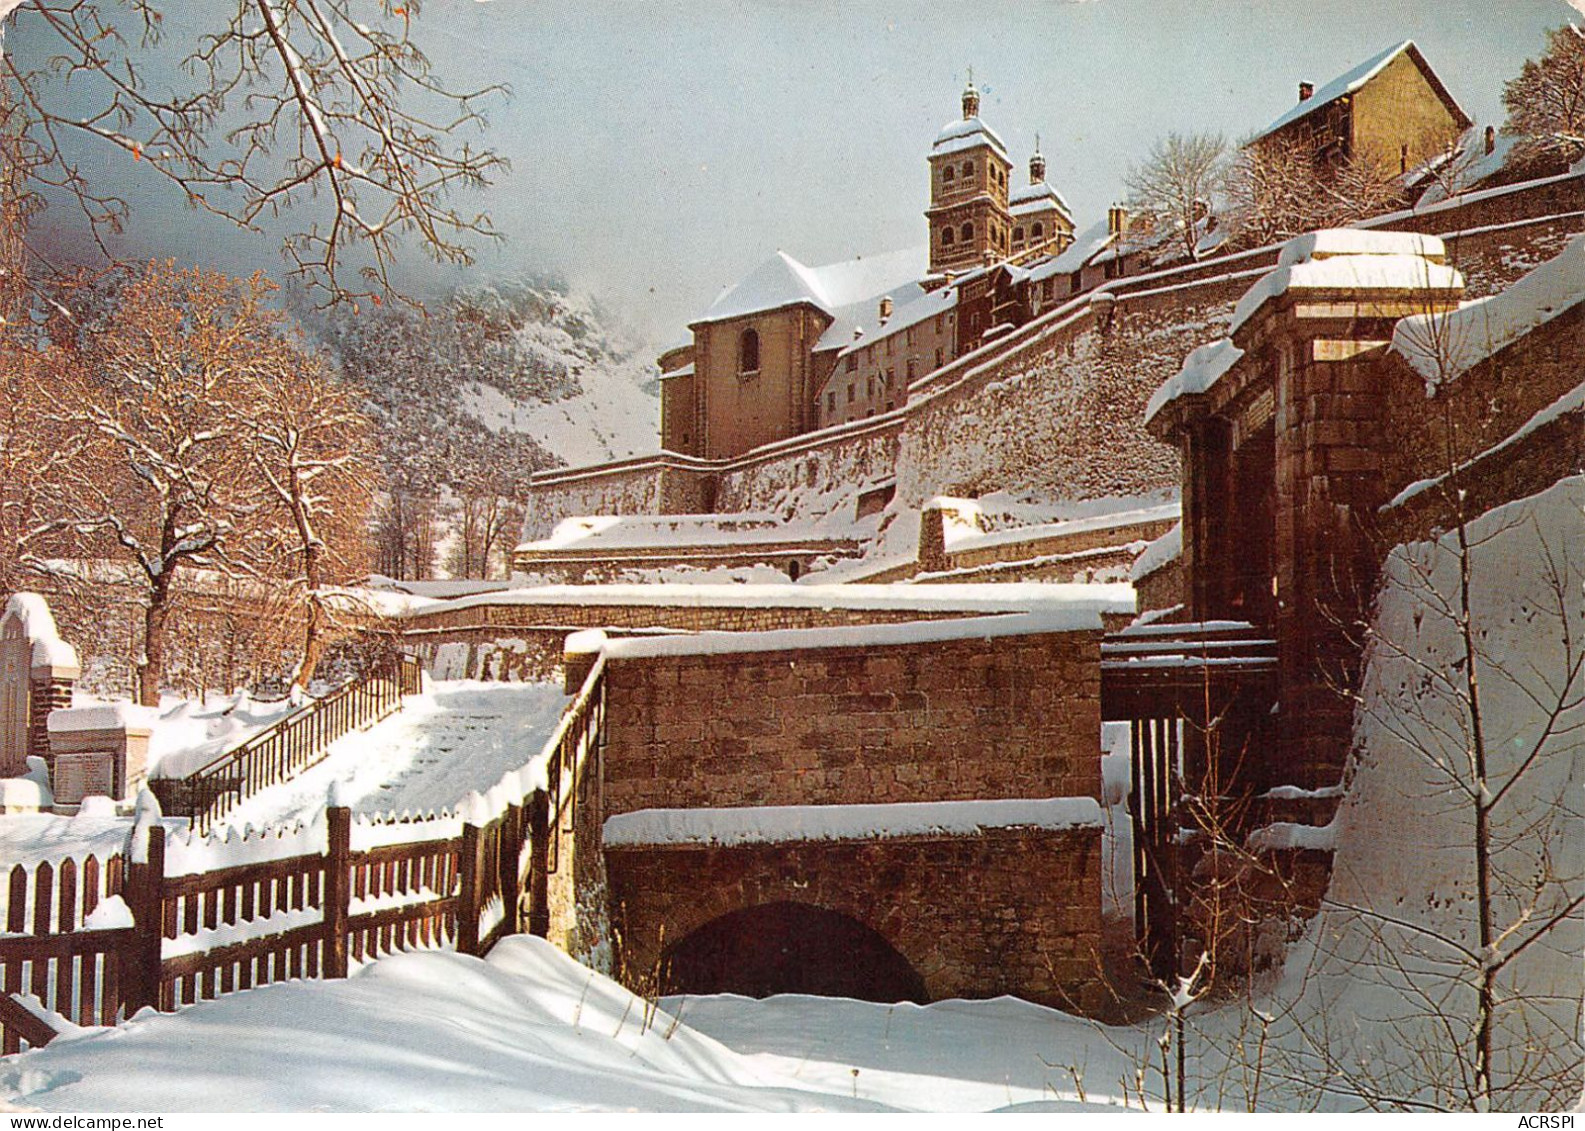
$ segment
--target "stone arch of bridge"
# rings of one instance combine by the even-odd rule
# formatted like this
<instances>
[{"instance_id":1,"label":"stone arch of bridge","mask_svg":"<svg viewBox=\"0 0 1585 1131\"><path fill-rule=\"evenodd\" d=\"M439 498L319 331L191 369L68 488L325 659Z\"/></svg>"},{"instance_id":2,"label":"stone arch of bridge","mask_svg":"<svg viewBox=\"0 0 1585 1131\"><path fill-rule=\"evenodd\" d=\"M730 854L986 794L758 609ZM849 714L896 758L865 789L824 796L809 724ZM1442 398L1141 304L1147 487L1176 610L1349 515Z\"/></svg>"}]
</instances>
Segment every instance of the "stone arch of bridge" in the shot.
<instances>
[{"instance_id":1,"label":"stone arch of bridge","mask_svg":"<svg viewBox=\"0 0 1585 1131\"><path fill-rule=\"evenodd\" d=\"M664 992L690 994L735 993L757 998L780 993L803 993L887 1002L930 1000L923 977L884 934L850 914L795 900L780 899L731 910L702 924L664 948L661 965Z\"/></svg>"}]
</instances>

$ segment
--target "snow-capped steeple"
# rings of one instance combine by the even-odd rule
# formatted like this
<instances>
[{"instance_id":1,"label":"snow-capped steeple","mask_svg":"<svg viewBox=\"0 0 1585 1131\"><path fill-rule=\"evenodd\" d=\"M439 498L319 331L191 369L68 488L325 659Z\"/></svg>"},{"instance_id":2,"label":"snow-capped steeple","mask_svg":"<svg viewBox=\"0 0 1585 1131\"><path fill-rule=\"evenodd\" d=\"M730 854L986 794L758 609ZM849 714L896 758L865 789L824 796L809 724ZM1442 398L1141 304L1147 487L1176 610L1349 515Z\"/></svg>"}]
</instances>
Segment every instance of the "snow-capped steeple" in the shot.
<instances>
[{"instance_id":1,"label":"snow-capped steeple","mask_svg":"<svg viewBox=\"0 0 1585 1131\"><path fill-rule=\"evenodd\" d=\"M1046 160L1040 150L1039 136L1037 132L1035 139L1035 147L1029 163L1029 180L1031 185L1044 183L1046 175Z\"/></svg>"},{"instance_id":2,"label":"snow-capped steeple","mask_svg":"<svg viewBox=\"0 0 1585 1131\"><path fill-rule=\"evenodd\" d=\"M970 69L968 82L962 95L962 114L964 119L968 120L978 117L980 102L980 93L974 85L972 78L972 69Z\"/></svg>"}]
</instances>

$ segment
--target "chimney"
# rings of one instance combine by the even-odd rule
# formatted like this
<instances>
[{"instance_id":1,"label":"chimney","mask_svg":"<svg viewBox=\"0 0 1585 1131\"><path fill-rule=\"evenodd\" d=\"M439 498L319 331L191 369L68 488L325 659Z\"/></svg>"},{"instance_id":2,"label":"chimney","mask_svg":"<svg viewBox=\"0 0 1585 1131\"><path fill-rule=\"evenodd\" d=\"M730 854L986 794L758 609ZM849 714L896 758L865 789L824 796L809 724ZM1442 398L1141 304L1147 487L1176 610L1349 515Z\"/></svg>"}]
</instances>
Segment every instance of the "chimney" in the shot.
<instances>
[{"instance_id":1,"label":"chimney","mask_svg":"<svg viewBox=\"0 0 1585 1131\"><path fill-rule=\"evenodd\" d=\"M893 313L894 305L893 300L891 296L884 296L879 300L878 311L879 324L883 325L889 320Z\"/></svg>"},{"instance_id":2,"label":"chimney","mask_svg":"<svg viewBox=\"0 0 1585 1131\"><path fill-rule=\"evenodd\" d=\"M1494 126L1486 125L1484 133L1484 153L1489 156L1494 153L1496 132Z\"/></svg>"},{"instance_id":3,"label":"chimney","mask_svg":"<svg viewBox=\"0 0 1585 1131\"><path fill-rule=\"evenodd\" d=\"M1300 103L1308 100L1314 95L1314 85L1312 82L1302 81L1298 85L1298 96Z\"/></svg>"},{"instance_id":4,"label":"chimney","mask_svg":"<svg viewBox=\"0 0 1585 1131\"><path fill-rule=\"evenodd\" d=\"M1108 210L1108 233L1114 235L1119 235L1126 231L1128 226L1127 209L1120 205L1114 204Z\"/></svg>"}]
</instances>

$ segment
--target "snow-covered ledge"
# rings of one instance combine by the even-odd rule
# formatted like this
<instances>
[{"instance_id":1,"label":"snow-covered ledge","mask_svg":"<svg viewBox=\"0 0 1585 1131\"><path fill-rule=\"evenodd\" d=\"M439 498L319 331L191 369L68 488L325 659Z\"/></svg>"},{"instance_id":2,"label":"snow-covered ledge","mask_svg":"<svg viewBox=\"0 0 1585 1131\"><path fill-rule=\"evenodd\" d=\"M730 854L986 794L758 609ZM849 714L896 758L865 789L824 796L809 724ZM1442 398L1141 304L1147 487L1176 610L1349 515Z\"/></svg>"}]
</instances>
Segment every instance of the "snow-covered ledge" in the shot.
<instances>
[{"instance_id":1,"label":"snow-covered ledge","mask_svg":"<svg viewBox=\"0 0 1585 1131\"><path fill-rule=\"evenodd\" d=\"M1099 802L1090 796L1038 799L1008 799L909 803L641 810L607 818L602 838L606 848L690 845L728 846L798 842L832 842L926 836L970 836L989 831L1012 829L1064 830L1100 829L1105 821Z\"/></svg>"}]
</instances>

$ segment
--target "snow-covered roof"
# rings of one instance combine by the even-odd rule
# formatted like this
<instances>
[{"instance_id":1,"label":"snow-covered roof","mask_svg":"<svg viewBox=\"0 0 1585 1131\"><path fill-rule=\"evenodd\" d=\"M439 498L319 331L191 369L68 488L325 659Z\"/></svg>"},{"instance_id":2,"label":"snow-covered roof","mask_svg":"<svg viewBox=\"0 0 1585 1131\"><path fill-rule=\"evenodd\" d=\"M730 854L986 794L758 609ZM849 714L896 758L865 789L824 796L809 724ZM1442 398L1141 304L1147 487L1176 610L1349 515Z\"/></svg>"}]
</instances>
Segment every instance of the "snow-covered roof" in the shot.
<instances>
[{"instance_id":1,"label":"snow-covered roof","mask_svg":"<svg viewBox=\"0 0 1585 1131\"><path fill-rule=\"evenodd\" d=\"M1042 181L1020 187L1009 196L1009 205L1012 215L1017 216L1039 211L1053 206L1072 222L1072 211L1065 199L1050 183Z\"/></svg>"},{"instance_id":2,"label":"snow-covered roof","mask_svg":"<svg viewBox=\"0 0 1585 1131\"><path fill-rule=\"evenodd\" d=\"M1439 238L1409 233L1349 229L1317 232L1291 240L1280 255L1279 266L1254 284L1237 303L1228 333L1233 334L1268 301L1291 290L1461 290L1464 282L1459 271L1436 260L1446 257ZM1373 240L1356 240L1361 236L1378 237Z\"/></svg>"},{"instance_id":3,"label":"snow-covered roof","mask_svg":"<svg viewBox=\"0 0 1585 1131\"><path fill-rule=\"evenodd\" d=\"M1484 151L1484 127L1474 126L1465 133L1450 151L1443 151L1405 176L1406 184L1418 184L1427 180L1431 182L1417 202L1419 206L1434 204L1478 186L1501 170L1520 136L1497 132L1493 139L1493 150L1489 154Z\"/></svg>"},{"instance_id":4,"label":"snow-covered roof","mask_svg":"<svg viewBox=\"0 0 1585 1131\"><path fill-rule=\"evenodd\" d=\"M1246 144L1253 144L1346 95L1352 95L1374 78L1401 54L1409 52L1422 68L1432 86L1458 117L1466 123L1470 120L1435 76L1411 39L1393 46L1338 76L1315 91L1312 96L1292 106Z\"/></svg>"},{"instance_id":5,"label":"snow-covered roof","mask_svg":"<svg viewBox=\"0 0 1585 1131\"><path fill-rule=\"evenodd\" d=\"M1204 394L1243 357L1244 352L1228 338L1222 338L1197 348L1188 355L1179 371L1160 386L1147 403L1144 420L1147 425L1168 405L1183 396Z\"/></svg>"},{"instance_id":6,"label":"snow-covered roof","mask_svg":"<svg viewBox=\"0 0 1585 1131\"><path fill-rule=\"evenodd\" d=\"M681 367L661 373L659 379L663 381L686 376L693 376L696 371L695 363L691 362Z\"/></svg>"},{"instance_id":7,"label":"snow-covered roof","mask_svg":"<svg viewBox=\"0 0 1585 1131\"><path fill-rule=\"evenodd\" d=\"M1029 269L1031 280L1042 280L1056 274L1070 273L1083 267L1095 256L1115 241L1117 235L1110 231L1108 220L1102 219L1076 234L1073 242L1058 256L1032 265Z\"/></svg>"},{"instance_id":8,"label":"snow-covered roof","mask_svg":"<svg viewBox=\"0 0 1585 1131\"><path fill-rule=\"evenodd\" d=\"M988 145L1006 160L1007 155L1005 146L1000 136L978 117L955 120L942 127L932 145L931 156L939 156L971 149L983 145Z\"/></svg>"},{"instance_id":9,"label":"snow-covered roof","mask_svg":"<svg viewBox=\"0 0 1585 1131\"><path fill-rule=\"evenodd\" d=\"M834 317L843 309L879 297L925 276L928 270L928 248L923 246L811 268L780 250L738 283L726 289L694 324L715 322L806 303Z\"/></svg>"},{"instance_id":10,"label":"snow-covered roof","mask_svg":"<svg viewBox=\"0 0 1585 1131\"><path fill-rule=\"evenodd\" d=\"M882 326L879 321L878 307L872 303L862 318L838 318L816 344L816 350L840 348L839 358L955 308L958 296L958 287L954 284L926 292L920 291L911 300L895 305L893 315ZM864 332L862 337L854 337L855 328Z\"/></svg>"},{"instance_id":11,"label":"snow-covered roof","mask_svg":"<svg viewBox=\"0 0 1585 1131\"><path fill-rule=\"evenodd\" d=\"M1391 347L1426 379L1428 396L1435 394L1439 382L1452 379L1544 323L1585 301L1585 236L1575 236L1559 255L1537 267L1502 292L1462 304L1458 310L1440 314L1413 315L1400 320L1395 328Z\"/></svg>"}]
</instances>

